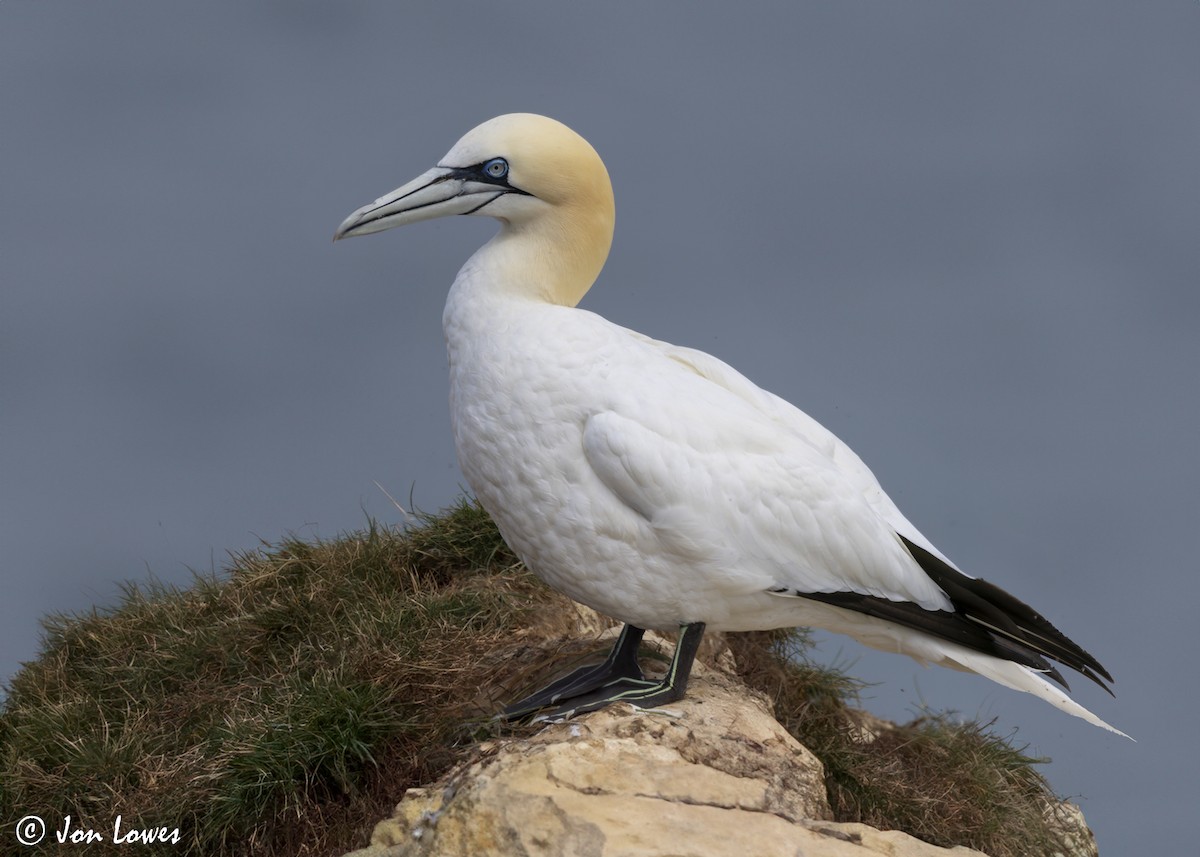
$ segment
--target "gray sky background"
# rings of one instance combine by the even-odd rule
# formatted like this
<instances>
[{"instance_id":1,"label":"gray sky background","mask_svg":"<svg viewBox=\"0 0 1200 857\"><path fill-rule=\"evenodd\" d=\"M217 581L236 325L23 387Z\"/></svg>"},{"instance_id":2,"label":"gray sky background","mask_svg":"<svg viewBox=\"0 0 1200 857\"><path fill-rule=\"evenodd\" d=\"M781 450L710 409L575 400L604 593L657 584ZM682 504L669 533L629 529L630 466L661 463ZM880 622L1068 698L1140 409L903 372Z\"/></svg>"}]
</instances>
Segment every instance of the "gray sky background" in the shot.
<instances>
[{"instance_id":1,"label":"gray sky background","mask_svg":"<svg viewBox=\"0 0 1200 857\"><path fill-rule=\"evenodd\" d=\"M461 485L449 434L440 308L458 266L495 228L481 217L443 220L333 246L331 232L346 214L430 167L462 133L490 116L521 109L555 116L588 137L606 160L618 195L617 237L608 267L583 305L647 334L711 351L824 422L863 456L907 515L961 566L1028 599L1117 676L1115 702L1077 677L1076 698L1140 740L1132 744L979 678L928 669L824 636L820 655L875 683L865 703L882 716L911 718L923 704L988 719L1055 761L1045 771L1057 789L1079 800L1105 854L1180 854L1200 792L1195 736L1200 403L1200 5L1194 2L884 0L760 4L615 2L566 8L562 3L86 2L0 0L0 680L37 653L39 615L113 603L121 579L178 581L285 533L327 536L400 515L374 483L429 510L448 504Z\"/></svg>"}]
</instances>

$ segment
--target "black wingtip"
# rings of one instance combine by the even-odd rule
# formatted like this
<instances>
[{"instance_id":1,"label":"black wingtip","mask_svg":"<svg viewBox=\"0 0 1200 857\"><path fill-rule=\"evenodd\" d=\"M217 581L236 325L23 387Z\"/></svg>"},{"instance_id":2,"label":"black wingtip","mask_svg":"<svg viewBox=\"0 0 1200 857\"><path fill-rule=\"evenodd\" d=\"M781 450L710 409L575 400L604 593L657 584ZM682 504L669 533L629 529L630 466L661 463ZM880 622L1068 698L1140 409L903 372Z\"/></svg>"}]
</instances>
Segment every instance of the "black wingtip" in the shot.
<instances>
[{"instance_id":1,"label":"black wingtip","mask_svg":"<svg viewBox=\"0 0 1200 857\"><path fill-rule=\"evenodd\" d=\"M966 576L930 552L900 535L900 539L918 564L945 593L959 613L987 630L997 654L1039 670L1069 690L1067 683L1054 667L1044 661L1041 656L1052 659L1078 672L1114 696L1112 689L1106 684L1114 681L1108 671L1090 654L1060 631L1033 608L1001 588L982 579ZM1040 664L1030 663L1035 658Z\"/></svg>"}]
</instances>

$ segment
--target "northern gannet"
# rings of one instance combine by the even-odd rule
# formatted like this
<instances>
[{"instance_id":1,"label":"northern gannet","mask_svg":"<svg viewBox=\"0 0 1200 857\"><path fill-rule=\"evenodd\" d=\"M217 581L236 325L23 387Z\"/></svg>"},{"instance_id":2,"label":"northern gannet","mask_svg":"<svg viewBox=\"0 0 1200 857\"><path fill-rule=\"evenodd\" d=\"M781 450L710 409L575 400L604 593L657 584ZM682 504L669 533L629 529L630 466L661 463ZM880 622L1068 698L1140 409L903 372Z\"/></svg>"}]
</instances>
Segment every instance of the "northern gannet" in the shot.
<instances>
[{"instance_id":1,"label":"northern gannet","mask_svg":"<svg viewBox=\"0 0 1200 857\"><path fill-rule=\"evenodd\" d=\"M905 518L858 456L819 423L709 354L651 339L577 307L606 262L614 231L614 200L607 169L589 142L556 120L529 113L494 117L465 134L434 168L345 218L334 240L448 215L477 214L498 218L501 230L464 264L450 290L442 319L449 357L452 428L462 473L512 549L541 579L575 600L626 623L605 663L578 670L506 709L505 716L567 716L623 700L648 708L681 698L704 629L745 631L804 625L844 633L876 648L959 670L972 671L1010 688L1032 693L1073 715L1121 734L1046 679L1067 685L1051 661L1070 667L1105 688L1112 678L1100 663L1030 607L994 585L963 573ZM644 678L636 659L644 628L681 630L668 674L659 682Z\"/></svg>"}]
</instances>

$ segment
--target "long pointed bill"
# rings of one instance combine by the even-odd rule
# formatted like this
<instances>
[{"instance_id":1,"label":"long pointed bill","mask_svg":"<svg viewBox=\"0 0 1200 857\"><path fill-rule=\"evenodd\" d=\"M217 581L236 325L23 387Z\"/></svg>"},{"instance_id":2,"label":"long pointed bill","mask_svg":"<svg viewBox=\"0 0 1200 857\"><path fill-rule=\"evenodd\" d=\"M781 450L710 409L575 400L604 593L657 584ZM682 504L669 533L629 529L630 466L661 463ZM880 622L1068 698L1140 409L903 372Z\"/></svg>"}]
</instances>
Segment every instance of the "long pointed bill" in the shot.
<instances>
[{"instance_id":1,"label":"long pointed bill","mask_svg":"<svg viewBox=\"0 0 1200 857\"><path fill-rule=\"evenodd\" d=\"M469 180L460 169L435 167L401 187L354 212L342 222L335 233L334 241L346 237L368 234L420 221L449 215L468 214L478 210L505 193L505 189L495 185Z\"/></svg>"}]
</instances>

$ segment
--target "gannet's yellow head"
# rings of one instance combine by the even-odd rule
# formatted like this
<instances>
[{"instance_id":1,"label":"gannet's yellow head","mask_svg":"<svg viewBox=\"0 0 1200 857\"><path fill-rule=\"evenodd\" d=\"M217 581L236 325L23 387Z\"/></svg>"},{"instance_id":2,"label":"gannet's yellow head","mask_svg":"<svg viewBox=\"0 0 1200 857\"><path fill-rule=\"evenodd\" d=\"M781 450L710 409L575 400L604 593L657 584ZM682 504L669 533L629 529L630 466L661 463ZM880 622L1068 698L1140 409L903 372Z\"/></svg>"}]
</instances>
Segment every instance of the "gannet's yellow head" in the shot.
<instances>
[{"instance_id":1,"label":"gannet's yellow head","mask_svg":"<svg viewBox=\"0 0 1200 857\"><path fill-rule=\"evenodd\" d=\"M336 230L335 240L453 214L477 214L495 217L505 224L500 238L514 238L527 242L530 265L536 257L548 282L543 290L552 301L574 305L591 285L605 261L611 243L615 216L611 184L602 160L589 143L565 125L544 116L518 113L499 116L478 126L463 136L435 167L401 187L352 213Z\"/></svg>"}]
</instances>

